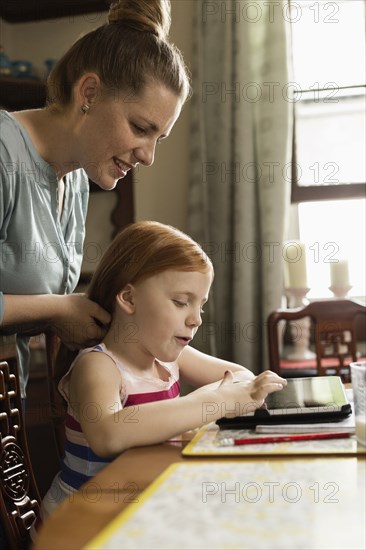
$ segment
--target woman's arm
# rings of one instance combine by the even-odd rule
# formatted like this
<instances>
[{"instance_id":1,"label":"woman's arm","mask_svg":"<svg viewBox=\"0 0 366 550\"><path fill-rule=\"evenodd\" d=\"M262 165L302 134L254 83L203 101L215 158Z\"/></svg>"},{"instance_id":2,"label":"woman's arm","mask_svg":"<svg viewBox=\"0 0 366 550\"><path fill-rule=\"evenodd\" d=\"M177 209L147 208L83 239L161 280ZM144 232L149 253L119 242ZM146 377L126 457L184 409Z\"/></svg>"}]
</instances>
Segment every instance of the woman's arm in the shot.
<instances>
[{"instance_id":1,"label":"woman's arm","mask_svg":"<svg viewBox=\"0 0 366 550\"><path fill-rule=\"evenodd\" d=\"M39 324L40 332L48 328L52 329L69 348L74 349L98 343L105 335L105 327L110 321L110 315L100 306L83 295L76 294L68 295L3 295L4 309L3 318L0 323L0 329L6 332L27 332L29 328L34 331Z\"/></svg>"},{"instance_id":2,"label":"woman's arm","mask_svg":"<svg viewBox=\"0 0 366 550\"><path fill-rule=\"evenodd\" d=\"M268 371L257 377L252 381L233 383L233 376L229 371L218 387L201 389L183 397L123 408L120 402L119 390L121 385L121 376L112 359L101 353L90 353L80 358L72 372L70 382L70 401L92 450L101 457L112 457L131 447L155 444L165 441L174 436L225 416L235 416L261 406L267 394L282 388L287 381Z\"/></svg>"},{"instance_id":3,"label":"woman's arm","mask_svg":"<svg viewBox=\"0 0 366 550\"><path fill-rule=\"evenodd\" d=\"M234 374L234 380L250 381L255 378L254 374L243 366L205 354L187 345L177 360L182 378L187 382L194 387L198 387L218 381L223 379L226 370L231 370Z\"/></svg>"}]
</instances>

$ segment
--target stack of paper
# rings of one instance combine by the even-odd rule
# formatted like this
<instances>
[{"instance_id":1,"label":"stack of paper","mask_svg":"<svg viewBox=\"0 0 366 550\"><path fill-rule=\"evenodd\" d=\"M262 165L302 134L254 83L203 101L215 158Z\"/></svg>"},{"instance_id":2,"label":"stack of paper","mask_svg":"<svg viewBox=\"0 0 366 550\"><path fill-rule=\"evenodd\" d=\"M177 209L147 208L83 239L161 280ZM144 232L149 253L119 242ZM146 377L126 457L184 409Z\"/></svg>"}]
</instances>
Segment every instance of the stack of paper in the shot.
<instances>
[{"instance_id":1,"label":"stack of paper","mask_svg":"<svg viewBox=\"0 0 366 550\"><path fill-rule=\"evenodd\" d=\"M346 419L338 422L323 423L301 424L264 425L257 425L255 431L258 434L291 434L314 433L340 432L351 433L355 433L355 418L353 413L352 415Z\"/></svg>"}]
</instances>

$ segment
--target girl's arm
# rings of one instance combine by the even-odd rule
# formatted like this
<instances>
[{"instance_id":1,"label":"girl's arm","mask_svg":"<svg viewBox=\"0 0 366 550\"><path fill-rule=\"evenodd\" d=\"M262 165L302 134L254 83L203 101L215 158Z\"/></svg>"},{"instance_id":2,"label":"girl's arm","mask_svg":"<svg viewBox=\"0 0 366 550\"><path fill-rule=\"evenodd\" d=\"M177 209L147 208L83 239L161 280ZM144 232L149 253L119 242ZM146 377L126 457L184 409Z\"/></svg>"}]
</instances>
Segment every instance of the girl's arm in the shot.
<instances>
[{"instance_id":1,"label":"girl's arm","mask_svg":"<svg viewBox=\"0 0 366 550\"><path fill-rule=\"evenodd\" d=\"M189 346L187 346L180 355L177 361L182 378L192 386L197 387L215 382L223 379L226 370L232 370L235 380L249 381L254 379L255 375L250 371L241 365L229 362L203 353Z\"/></svg>"},{"instance_id":2,"label":"girl's arm","mask_svg":"<svg viewBox=\"0 0 366 550\"><path fill-rule=\"evenodd\" d=\"M104 337L105 331L104 326L110 323L110 315L96 303L90 300L86 296L77 294L67 295L57 295L47 294L45 295L3 295L4 309L3 317L0 321L0 329L6 332L26 332L30 329L34 332L39 325L39 333L50 327L69 348L76 349L97 343Z\"/></svg>"},{"instance_id":3,"label":"girl's arm","mask_svg":"<svg viewBox=\"0 0 366 550\"><path fill-rule=\"evenodd\" d=\"M102 353L97 352L87 354L80 358L72 372L70 382L70 402L78 418L85 436L93 451L101 457L112 457L131 447L155 444L165 441L176 435L195 428L225 416L235 416L261 406L267 394L281 389L287 381L268 371L258 376L252 381L233 383L233 376L229 371L219 386L215 388L201 389L183 397L123 408L120 402L121 375L111 358Z\"/></svg>"}]
</instances>

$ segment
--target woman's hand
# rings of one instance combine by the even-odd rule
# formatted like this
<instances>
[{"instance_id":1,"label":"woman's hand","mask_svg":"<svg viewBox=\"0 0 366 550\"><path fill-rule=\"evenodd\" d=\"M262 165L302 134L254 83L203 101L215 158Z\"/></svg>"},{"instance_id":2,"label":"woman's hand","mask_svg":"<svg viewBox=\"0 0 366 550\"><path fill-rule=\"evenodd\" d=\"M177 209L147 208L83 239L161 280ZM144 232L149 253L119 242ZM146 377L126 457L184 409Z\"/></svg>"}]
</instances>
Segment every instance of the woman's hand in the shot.
<instances>
[{"instance_id":1,"label":"woman's hand","mask_svg":"<svg viewBox=\"0 0 366 550\"><path fill-rule=\"evenodd\" d=\"M103 338L106 332L111 319L110 314L97 304L82 294L73 294L62 296L54 295L55 310L51 316L51 320L50 324L52 329L60 338L65 345L71 350L92 346L100 342Z\"/></svg>"}]
</instances>

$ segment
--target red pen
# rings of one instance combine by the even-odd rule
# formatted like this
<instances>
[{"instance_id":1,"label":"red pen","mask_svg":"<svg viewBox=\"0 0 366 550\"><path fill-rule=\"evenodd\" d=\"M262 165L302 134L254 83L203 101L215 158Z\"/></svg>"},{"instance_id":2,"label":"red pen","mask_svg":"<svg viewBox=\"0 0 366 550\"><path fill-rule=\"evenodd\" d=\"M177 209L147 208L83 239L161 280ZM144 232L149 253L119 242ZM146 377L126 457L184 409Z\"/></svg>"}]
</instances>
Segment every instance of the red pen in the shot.
<instances>
[{"instance_id":1,"label":"red pen","mask_svg":"<svg viewBox=\"0 0 366 550\"><path fill-rule=\"evenodd\" d=\"M326 433L300 434L279 436L275 436L252 438L237 439L231 438L224 438L219 440L219 444L223 446L255 444L272 443L285 442L327 439L349 438L352 432L328 432Z\"/></svg>"}]
</instances>

